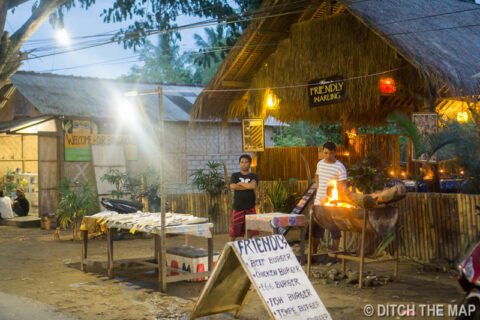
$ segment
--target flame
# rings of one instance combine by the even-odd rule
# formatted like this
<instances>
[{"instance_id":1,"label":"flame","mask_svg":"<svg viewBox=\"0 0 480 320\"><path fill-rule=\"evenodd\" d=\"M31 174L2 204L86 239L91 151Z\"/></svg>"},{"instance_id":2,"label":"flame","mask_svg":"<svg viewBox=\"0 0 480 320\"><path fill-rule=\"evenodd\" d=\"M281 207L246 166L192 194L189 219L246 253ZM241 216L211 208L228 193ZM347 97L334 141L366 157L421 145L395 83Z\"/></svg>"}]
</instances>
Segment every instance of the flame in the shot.
<instances>
[{"instance_id":1,"label":"flame","mask_svg":"<svg viewBox=\"0 0 480 320\"><path fill-rule=\"evenodd\" d=\"M337 181L335 180L329 180L328 185L332 187L331 192L331 196L328 197L327 201L324 205L326 206L337 207L351 208L354 207L347 203L341 202L339 202L339 197L337 185Z\"/></svg>"}]
</instances>

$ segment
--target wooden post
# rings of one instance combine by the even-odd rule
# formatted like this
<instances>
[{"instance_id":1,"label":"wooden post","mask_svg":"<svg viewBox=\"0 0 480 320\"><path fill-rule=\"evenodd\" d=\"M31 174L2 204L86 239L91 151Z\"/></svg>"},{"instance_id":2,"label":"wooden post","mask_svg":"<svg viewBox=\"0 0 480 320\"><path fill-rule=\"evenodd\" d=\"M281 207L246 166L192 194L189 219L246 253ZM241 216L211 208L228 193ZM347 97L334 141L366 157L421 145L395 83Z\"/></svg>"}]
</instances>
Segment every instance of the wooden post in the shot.
<instances>
[{"instance_id":1,"label":"wooden post","mask_svg":"<svg viewBox=\"0 0 480 320\"><path fill-rule=\"evenodd\" d=\"M347 251L347 245L346 240L347 232L345 231L341 233L343 233L343 241L342 239L343 245L343 251L346 255ZM342 261L342 270L344 274L346 271L346 259L343 258Z\"/></svg>"},{"instance_id":2,"label":"wooden post","mask_svg":"<svg viewBox=\"0 0 480 320\"><path fill-rule=\"evenodd\" d=\"M156 234L155 233L154 240L154 253L155 263L156 263L158 267L155 271L156 275L158 276L160 273L160 237Z\"/></svg>"},{"instance_id":3,"label":"wooden post","mask_svg":"<svg viewBox=\"0 0 480 320\"><path fill-rule=\"evenodd\" d=\"M213 237L207 239L208 245L208 270L209 272L213 272Z\"/></svg>"},{"instance_id":4,"label":"wooden post","mask_svg":"<svg viewBox=\"0 0 480 320\"><path fill-rule=\"evenodd\" d=\"M165 205L166 201L165 174L165 158L166 154L165 145L164 117L163 94L163 87L159 85L158 89L159 109L159 138L160 160L160 195L161 199L160 203L161 207L161 232L159 241L160 251L160 259L159 270L160 292L166 292L167 288L167 272L165 262L166 264L166 246L165 242L166 238L166 218Z\"/></svg>"},{"instance_id":5,"label":"wooden post","mask_svg":"<svg viewBox=\"0 0 480 320\"><path fill-rule=\"evenodd\" d=\"M86 261L88 253L88 230L82 230L82 246L81 265L81 271L86 271Z\"/></svg>"},{"instance_id":6,"label":"wooden post","mask_svg":"<svg viewBox=\"0 0 480 320\"><path fill-rule=\"evenodd\" d=\"M364 263L365 247L366 230L368 215L369 210L365 208L364 212L361 243L360 254L360 260L359 281L359 288L362 288Z\"/></svg>"},{"instance_id":7,"label":"wooden post","mask_svg":"<svg viewBox=\"0 0 480 320\"><path fill-rule=\"evenodd\" d=\"M399 228L398 225L399 223L398 220L395 226L395 231L394 248L395 252L394 255L395 259L394 272L394 277L396 281L398 277L399 261L399 237L398 232ZM399 208L396 208L397 212L399 211Z\"/></svg>"},{"instance_id":8,"label":"wooden post","mask_svg":"<svg viewBox=\"0 0 480 320\"><path fill-rule=\"evenodd\" d=\"M108 256L107 267L107 273L110 278L114 277L113 276L113 266L114 262L113 255L113 241L114 229L112 228L108 228L107 231L107 252Z\"/></svg>"},{"instance_id":9,"label":"wooden post","mask_svg":"<svg viewBox=\"0 0 480 320\"><path fill-rule=\"evenodd\" d=\"M306 226L304 225L301 229L300 238L301 236L300 243L300 264L303 265L305 264L305 242L306 230Z\"/></svg>"},{"instance_id":10,"label":"wooden post","mask_svg":"<svg viewBox=\"0 0 480 320\"><path fill-rule=\"evenodd\" d=\"M312 243L311 245L312 239L312 225L313 221L312 217L313 215L313 211L312 213L313 208L312 208L309 213L309 230L308 235L307 254L307 277L309 277L310 279L311 273L311 269L312 247L311 249Z\"/></svg>"}]
</instances>

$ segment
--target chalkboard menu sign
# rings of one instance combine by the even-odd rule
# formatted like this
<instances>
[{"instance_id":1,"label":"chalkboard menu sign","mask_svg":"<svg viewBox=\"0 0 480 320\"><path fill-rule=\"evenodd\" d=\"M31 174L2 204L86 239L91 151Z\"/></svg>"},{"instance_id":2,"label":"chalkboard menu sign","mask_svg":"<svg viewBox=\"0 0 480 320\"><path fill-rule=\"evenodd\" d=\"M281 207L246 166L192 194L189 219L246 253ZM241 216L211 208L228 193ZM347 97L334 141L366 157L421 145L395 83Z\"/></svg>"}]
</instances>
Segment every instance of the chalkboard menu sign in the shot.
<instances>
[{"instance_id":1,"label":"chalkboard menu sign","mask_svg":"<svg viewBox=\"0 0 480 320\"><path fill-rule=\"evenodd\" d=\"M332 320L330 315L295 256L285 237L278 235L229 242L224 249L218 263L197 302L191 315L191 319L212 314L230 311L240 311L249 288L253 286L266 310L270 319L301 320Z\"/></svg>"},{"instance_id":2,"label":"chalkboard menu sign","mask_svg":"<svg viewBox=\"0 0 480 320\"><path fill-rule=\"evenodd\" d=\"M346 83L343 76L336 75L326 78L320 79L316 79L309 82L308 91L309 101L309 105L311 108L326 105L338 103L345 101L346 97Z\"/></svg>"}]
</instances>

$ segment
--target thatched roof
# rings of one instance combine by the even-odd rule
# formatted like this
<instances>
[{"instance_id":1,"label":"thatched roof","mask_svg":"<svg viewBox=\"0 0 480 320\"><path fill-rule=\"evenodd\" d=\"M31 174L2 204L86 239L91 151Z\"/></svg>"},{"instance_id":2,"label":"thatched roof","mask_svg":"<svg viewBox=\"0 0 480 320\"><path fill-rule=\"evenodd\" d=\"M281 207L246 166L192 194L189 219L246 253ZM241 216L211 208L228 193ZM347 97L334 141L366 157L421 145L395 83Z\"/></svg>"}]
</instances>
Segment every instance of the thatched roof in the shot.
<instances>
[{"instance_id":1,"label":"thatched roof","mask_svg":"<svg viewBox=\"0 0 480 320\"><path fill-rule=\"evenodd\" d=\"M380 122L395 108L410 112L423 107L425 99L479 94L479 78L472 78L480 69L480 6L455 0L371 0L367 1L345 0L328 10L328 1L316 2L300 13L254 21L239 40L236 47L229 54L217 73L196 102L192 114L193 118L204 118L219 117L227 119L266 115L262 104L264 88L272 88L281 100L280 110L273 114L282 121L309 120L316 123L340 120L351 123L372 124ZM306 84L311 80L336 75L341 74L347 80L347 101L338 104L311 109L308 105ZM394 97L381 97L377 88L379 74L388 69L399 84L399 90ZM284 1L265 1L262 6L276 8ZM250 92L242 88L259 89ZM274 42L276 46L262 46Z\"/></svg>"}]
</instances>

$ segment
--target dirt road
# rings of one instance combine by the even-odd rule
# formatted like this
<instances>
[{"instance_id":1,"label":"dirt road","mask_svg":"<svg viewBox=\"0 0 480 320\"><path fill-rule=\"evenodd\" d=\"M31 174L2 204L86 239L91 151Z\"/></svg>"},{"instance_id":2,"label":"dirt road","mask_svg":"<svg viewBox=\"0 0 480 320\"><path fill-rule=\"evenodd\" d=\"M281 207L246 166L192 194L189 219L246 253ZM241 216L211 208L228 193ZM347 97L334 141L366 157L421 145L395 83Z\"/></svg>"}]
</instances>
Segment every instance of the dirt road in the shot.
<instances>
[{"instance_id":1,"label":"dirt road","mask_svg":"<svg viewBox=\"0 0 480 320\"><path fill-rule=\"evenodd\" d=\"M35 229L22 229L11 227L0 226L0 319L5 320L15 319L58 320L83 319L123 319L186 319L205 283L175 283L169 285L168 295L156 291L156 278L153 272L131 271L116 274L115 279L108 279L103 268L99 267L87 273L81 272L79 268L81 245L79 241L66 240L69 236L63 233L61 241L54 241L51 232ZM402 263L400 267L400 280L380 286L360 290L353 285L321 279L312 280L322 300L334 319L363 319L363 307L368 304L375 306L386 303L415 305L426 304L454 304L460 302L462 293L452 275L447 272L420 272L416 266L410 263ZM150 256L154 239L131 239L116 242L115 258ZM241 315L241 319L264 319L268 318L257 297L253 293L250 301ZM106 260L106 243L104 239L90 240L89 256L101 260ZM220 235L215 238L215 250L221 250L226 240L226 236ZM377 274L391 273L391 265L385 264L374 270ZM182 238L169 238L167 243L172 245L182 243ZM232 314L224 314L210 319L233 319ZM321 266L320 270L325 270L327 266ZM353 270L356 265L349 265Z\"/></svg>"}]
</instances>

